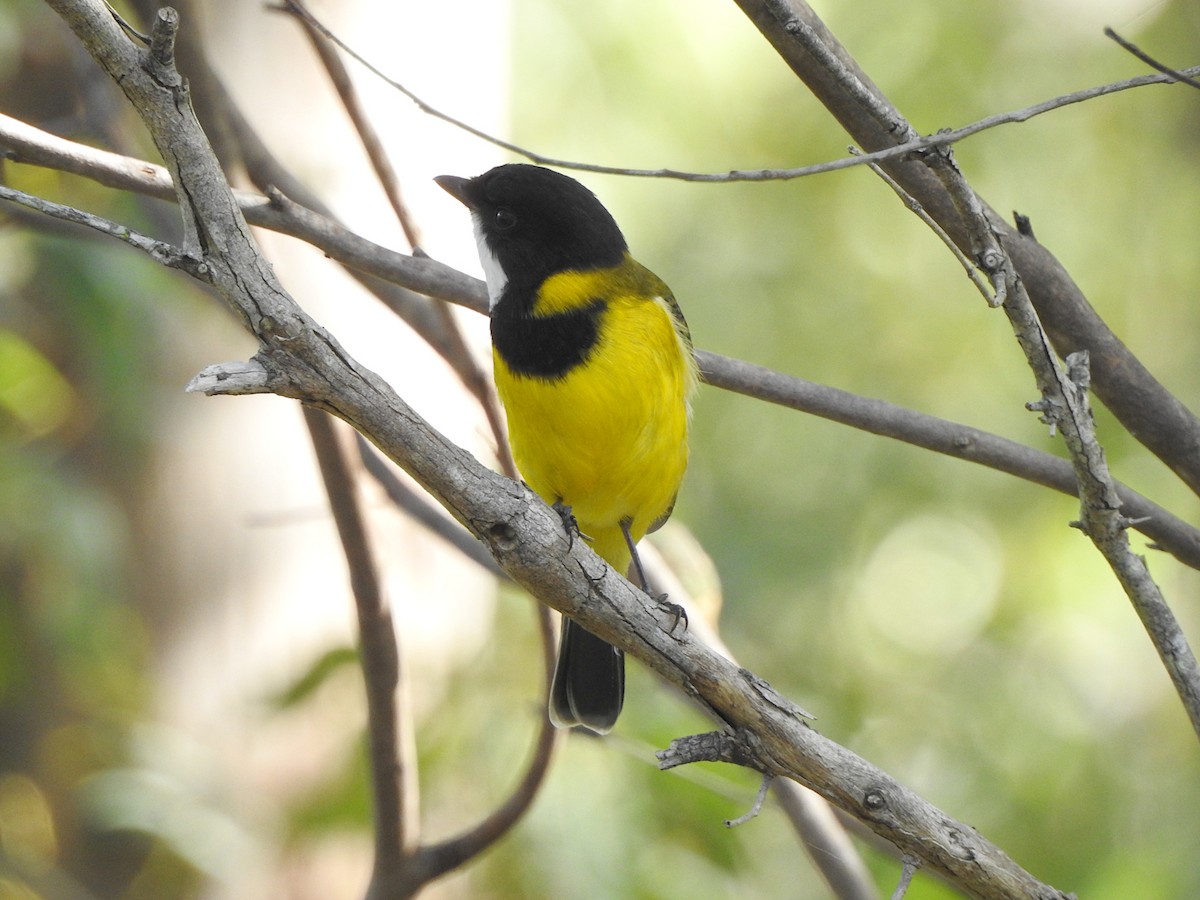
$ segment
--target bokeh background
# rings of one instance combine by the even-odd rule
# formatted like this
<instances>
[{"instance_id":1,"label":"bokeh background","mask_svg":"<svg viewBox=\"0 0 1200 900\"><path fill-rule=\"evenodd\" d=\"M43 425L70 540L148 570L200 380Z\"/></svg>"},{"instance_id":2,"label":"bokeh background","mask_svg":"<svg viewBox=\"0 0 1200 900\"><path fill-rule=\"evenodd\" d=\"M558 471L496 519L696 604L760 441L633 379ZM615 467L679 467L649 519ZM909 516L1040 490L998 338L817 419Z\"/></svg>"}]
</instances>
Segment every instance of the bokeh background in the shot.
<instances>
[{"instance_id":1,"label":"bokeh background","mask_svg":"<svg viewBox=\"0 0 1200 900\"><path fill-rule=\"evenodd\" d=\"M0 897L360 897L370 865L369 815L351 597L297 407L277 398L200 399L181 388L205 364L245 357L253 348L216 299L115 242L58 229L0 210ZM693 463L666 541L694 535L720 572L723 637L738 659L818 716L816 726L982 832L1045 882L1092 899L1200 897L1200 754L1184 713L1119 587L1071 521L1075 501L996 473L706 387L696 401ZM623 225L636 255L674 287L699 346L1063 452L1024 405L1036 392L1002 314L987 308L946 249L867 169L781 183L716 185L585 176ZM313 10L389 73L439 107L552 156L625 166L704 170L800 165L845 155L846 138L729 1L475 2L317 5ZM967 178L994 208L1023 212L1112 327L1186 405L1200 406L1200 93L1150 86L974 136L956 149ZM652 750L707 723L634 663L626 713L610 739L570 738L530 815L486 856L427 892L434 897L826 897L777 809L731 831L721 823L750 807L758 778L723 766L658 773ZM516 781L538 720L538 645L529 598L501 586L370 494L416 712L425 834L433 840L470 825ZM1200 62L1200 7L1190 0L857 3L827 0L816 11L922 133L1145 71L1101 33L1106 24L1178 67ZM367 237L404 247L345 122L294 24L254 4L204 2L185 8L184 27L203 28L211 59L274 151ZM0 1L0 111L69 137L153 159L136 119L47 8L28 0ZM285 285L365 363L453 439L490 459L482 418L442 362L315 251L263 236ZM474 174L510 157L420 112L359 70L355 76L386 135L429 252L477 274L467 219L429 183L433 174ZM175 210L47 171L6 163L8 182L174 240ZM1117 477L1193 522L1198 500L1099 409L1099 431ZM1148 549L1154 573L1194 641L1200 636L1200 576ZM899 875L894 859L863 848L885 897ZM486 322L461 314L470 341L486 361ZM954 896L919 874L909 898Z\"/></svg>"}]
</instances>

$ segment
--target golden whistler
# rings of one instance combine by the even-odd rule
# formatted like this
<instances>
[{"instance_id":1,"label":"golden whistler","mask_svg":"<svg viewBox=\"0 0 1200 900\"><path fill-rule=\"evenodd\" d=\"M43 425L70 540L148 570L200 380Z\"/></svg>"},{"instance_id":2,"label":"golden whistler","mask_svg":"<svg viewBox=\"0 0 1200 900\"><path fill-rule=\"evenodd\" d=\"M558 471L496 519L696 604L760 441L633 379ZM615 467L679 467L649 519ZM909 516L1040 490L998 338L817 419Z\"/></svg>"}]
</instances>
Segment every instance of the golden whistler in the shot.
<instances>
[{"instance_id":1,"label":"golden whistler","mask_svg":"<svg viewBox=\"0 0 1200 900\"><path fill-rule=\"evenodd\" d=\"M574 179L535 165L503 165L472 179L441 175L436 182L470 209L480 256L488 286L496 386L505 408L513 454L525 482L579 531L601 557L623 574L632 568L647 589L636 551L637 542L669 517L688 461L689 402L698 381L687 324L667 285L633 258L613 217L589 190ZM612 729L624 701L623 654L568 619L564 622L549 711L557 726L581 725L601 733Z\"/></svg>"}]
</instances>

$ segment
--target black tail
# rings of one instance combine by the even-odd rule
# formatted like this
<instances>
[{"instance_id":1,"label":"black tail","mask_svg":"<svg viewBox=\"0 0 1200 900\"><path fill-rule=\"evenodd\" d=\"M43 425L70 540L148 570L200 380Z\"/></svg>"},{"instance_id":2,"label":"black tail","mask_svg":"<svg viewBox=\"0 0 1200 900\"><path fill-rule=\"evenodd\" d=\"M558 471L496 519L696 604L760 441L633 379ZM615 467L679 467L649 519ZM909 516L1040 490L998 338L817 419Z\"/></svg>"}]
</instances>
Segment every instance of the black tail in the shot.
<instances>
[{"instance_id":1,"label":"black tail","mask_svg":"<svg viewBox=\"0 0 1200 900\"><path fill-rule=\"evenodd\" d=\"M570 620L564 617L557 664L551 689L549 713L552 721L558 727L581 725L602 735L611 730L622 709L624 693L624 662L623 653Z\"/></svg>"}]
</instances>

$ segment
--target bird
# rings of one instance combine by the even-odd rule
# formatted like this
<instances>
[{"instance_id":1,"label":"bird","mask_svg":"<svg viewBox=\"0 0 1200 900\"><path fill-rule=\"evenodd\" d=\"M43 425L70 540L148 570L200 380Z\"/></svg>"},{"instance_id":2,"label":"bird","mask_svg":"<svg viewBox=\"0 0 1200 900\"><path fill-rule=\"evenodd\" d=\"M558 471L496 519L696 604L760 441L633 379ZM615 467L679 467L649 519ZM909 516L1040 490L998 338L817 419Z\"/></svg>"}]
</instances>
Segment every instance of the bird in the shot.
<instances>
[{"instance_id":1,"label":"bird","mask_svg":"<svg viewBox=\"0 0 1200 900\"><path fill-rule=\"evenodd\" d=\"M532 164L504 164L475 177L439 176L433 180L469 210L488 292L495 384L506 414L511 449L522 479L613 568L649 589L636 549L638 542L670 517L688 463L691 400L699 381L690 333L684 315L666 283L632 257L616 220L588 188L569 176ZM610 732L625 702L623 653L564 616L549 704L549 717L557 727L580 727L599 734Z\"/></svg>"}]
</instances>

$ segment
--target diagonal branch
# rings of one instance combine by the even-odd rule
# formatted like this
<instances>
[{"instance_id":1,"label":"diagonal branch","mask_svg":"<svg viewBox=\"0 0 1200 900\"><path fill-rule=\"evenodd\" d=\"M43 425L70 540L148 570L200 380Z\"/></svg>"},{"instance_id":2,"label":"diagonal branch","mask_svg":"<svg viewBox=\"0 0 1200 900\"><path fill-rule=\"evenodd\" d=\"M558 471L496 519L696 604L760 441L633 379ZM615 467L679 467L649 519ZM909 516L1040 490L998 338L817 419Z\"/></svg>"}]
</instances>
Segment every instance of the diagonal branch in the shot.
<instances>
[{"instance_id":1,"label":"diagonal branch","mask_svg":"<svg viewBox=\"0 0 1200 900\"><path fill-rule=\"evenodd\" d=\"M1043 420L1060 430L1070 455L1081 502L1081 520L1077 525L1086 533L1109 564L1139 616L1183 704L1194 731L1200 738L1200 666L1179 624L1149 572L1144 558L1134 554L1128 542L1129 518L1123 514L1121 501L1096 434L1087 394L1091 377L1087 351L1068 355L1065 370L1051 346L1010 257L1005 252L984 211L982 202L969 186L947 148L930 156L928 162L953 198L971 233L980 267L991 277L1019 344L1036 379L1043 399L1029 407L1044 412Z\"/></svg>"}]
</instances>

